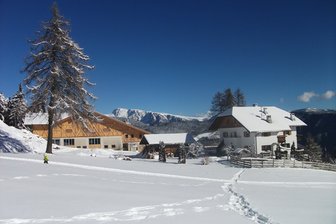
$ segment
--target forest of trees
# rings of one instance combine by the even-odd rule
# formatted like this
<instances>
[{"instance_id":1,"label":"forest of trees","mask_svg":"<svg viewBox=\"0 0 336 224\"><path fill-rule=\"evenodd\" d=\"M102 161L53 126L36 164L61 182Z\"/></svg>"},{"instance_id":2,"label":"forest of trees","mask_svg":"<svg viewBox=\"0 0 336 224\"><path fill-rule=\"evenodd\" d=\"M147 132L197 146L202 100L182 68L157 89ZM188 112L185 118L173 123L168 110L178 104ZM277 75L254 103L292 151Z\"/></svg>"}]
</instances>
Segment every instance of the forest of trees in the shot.
<instances>
[{"instance_id":1,"label":"forest of trees","mask_svg":"<svg viewBox=\"0 0 336 224\"><path fill-rule=\"evenodd\" d=\"M11 98L7 99L4 94L0 93L0 120L4 121L7 125L16 127L17 128L21 129L25 128L24 125L24 119L26 114L27 108L24 95L21 84L20 84L17 92Z\"/></svg>"},{"instance_id":2,"label":"forest of trees","mask_svg":"<svg viewBox=\"0 0 336 224\"><path fill-rule=\"evenodd\" d=\"M221 113L226 110L234 106L245 106L246 104L245 96L244 93L238 88L233 93L230 87L222 92L217 92L213 97L210 110L213 115L215 115Z\"/></svg>"}]
</instances>

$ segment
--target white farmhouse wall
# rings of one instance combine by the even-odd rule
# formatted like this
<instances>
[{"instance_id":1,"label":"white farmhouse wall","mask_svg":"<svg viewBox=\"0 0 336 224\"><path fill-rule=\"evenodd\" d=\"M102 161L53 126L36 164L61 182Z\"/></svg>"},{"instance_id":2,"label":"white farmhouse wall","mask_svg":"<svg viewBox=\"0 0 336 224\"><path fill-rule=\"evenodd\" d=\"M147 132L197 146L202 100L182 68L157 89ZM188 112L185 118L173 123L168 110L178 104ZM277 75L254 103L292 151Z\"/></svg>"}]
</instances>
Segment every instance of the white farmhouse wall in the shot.
<instances>
[{"instance_id":1,"label":"white farmhouse wall","mask_svg":"<svg viewBox=\"0 0 336 224\"><path fill-rule=\"evenodd\" d=\"M223 139L226 146L230 146L232 145L236 148L246 148L250 147L252 150L254 147L254 141L253 132L252 134L251 132L249 137L245 137L244 132L248 132L247 131L245 128L241 127L238 127L234 128L225 128L219 129L220 135L221 135L221 139ZM224 135L225 131L228 134L226 138Z\"/></svg>"},{"instance_id":2,"label":"white farmhouse wall","mask_svg":"<svg viewBox=\"0 0 336 224\"><path fill-rule=\"evenodd\" d=\"M110 149L114 149L119 150L123 149L122 137L120 136L111 136L107 137L100 137L100 143L101 141L100 148L105 148L105 146ZM74 139L74 145L69 145L70 147L79 148L90 148L89 142L89 138L91 137L82 137L84 138L66 138L68 139ZM65 138L60 138L58 139L53 139L55 140L59 140L60 145L63 146L64 146L64 140ZM92 137L93 138L98 138L96 137Z\"/></svg>"},{"instance_id":3,"label":"white farmhouse wall","mask_svg":"<svg viewBox=\"0 0 336 224\"><path fill-rule=\"evenodd\" d=\"M278 142L278 136L283 135L283 131L275 132L270 132L270 136L262 136L262 133L256 132L252 132L249 137L244 137L244 132L248 131L242 127L238 127L236 128L223 128L219 129L219 131L221 138L224 142L226 146L233 146L236 148L250 148L258 154L262 153L262 146L266 146L271 145ZM286 135L286 141L290 146L294 143L297 148L297 136L296 127L292 127L290 135ZM227 132L227 137L223 134Z\"/></svg>"},{"instance_id":4,"label":"white farmhouse wall","mask_svg":"<svg viewBox=\"0 0 336 224\"><path fill-rule=\"evenodd\" d=\"M121 150L123 148L122 137L120 136L112 136L108 137L101 137L101 146L103 149L106 144L109 147L107 148L112 148L117 150Z\"/></svg>"},{"instance_id":5,"label":"white farmhouse wall","mask_svg":"<svg viewBox=\"0 0 336 224\"><path fill-rule=\"evenodd\" d=\"M77 147L84 148L82 147L87 146L88 148L89 144L88 138L76 138L74 139L75 141L75 147ZM63 140L61 140L62 145L63 144Z\"/></svg>"},{"instance_id":6,"label":"white farmhouse wall","mask_svg":"<svg viewBox=\"0 0 336 224\"><path fill-rule=\"evenodd\" d=\"M260 154L262 151L262 146L273 145L271 144L279 142L277 137L279 132L271 132L271 135L269 136L262 136L262 134L260 133L257 134L256 141L257 154Z\"/></svg>"}]
</instances>

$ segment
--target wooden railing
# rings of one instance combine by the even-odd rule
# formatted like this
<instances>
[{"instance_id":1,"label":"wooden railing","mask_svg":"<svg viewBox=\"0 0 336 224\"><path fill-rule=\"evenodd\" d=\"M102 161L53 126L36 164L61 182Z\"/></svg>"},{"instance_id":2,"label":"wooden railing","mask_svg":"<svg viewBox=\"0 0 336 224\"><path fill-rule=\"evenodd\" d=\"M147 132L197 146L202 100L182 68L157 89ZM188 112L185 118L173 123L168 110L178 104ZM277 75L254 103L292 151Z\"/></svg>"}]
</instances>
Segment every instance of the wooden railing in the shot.
<instances>
[{"instance_id":1,"label":"wooden railing","mask_svg":"<svg viewBox=\"0 0 336 224\"><path fill-rule=\"evenodd\" d=\"M231 157L230 160L231 164L235 165L236 166L247 168L272 168L277 167L296 168L300 168L315 169L332 171L336 172L336 164L325 163L315 162L300 161L292 160L281 160L273 159L251 158L247 158Z\"/></svg>"}]
</instances>

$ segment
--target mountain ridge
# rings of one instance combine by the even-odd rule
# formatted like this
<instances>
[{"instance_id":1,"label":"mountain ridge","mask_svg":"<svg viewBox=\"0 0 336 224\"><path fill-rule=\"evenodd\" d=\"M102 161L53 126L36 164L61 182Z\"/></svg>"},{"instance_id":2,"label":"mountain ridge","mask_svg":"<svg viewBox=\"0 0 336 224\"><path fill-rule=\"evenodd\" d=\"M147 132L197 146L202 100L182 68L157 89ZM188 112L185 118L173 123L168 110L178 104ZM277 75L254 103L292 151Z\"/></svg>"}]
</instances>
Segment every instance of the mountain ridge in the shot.
<instances>
[{"instance_id":1,"label":"mountain ridge","mask_svg":"<svg viewBox=\"0 0 336 224\"><path fill-rule=\"evenodd\" d=\"M148 111L137 109L116 108L112 112L111 116L121 119L125 119L130 122L140 122L147 125L155 125L174 122L187 121L194 121L192 120L203 121L209 119L209 117L207 116L202 116L194 117L190 116L176 115L167 113Z\"/></svg>"}]
</instances>

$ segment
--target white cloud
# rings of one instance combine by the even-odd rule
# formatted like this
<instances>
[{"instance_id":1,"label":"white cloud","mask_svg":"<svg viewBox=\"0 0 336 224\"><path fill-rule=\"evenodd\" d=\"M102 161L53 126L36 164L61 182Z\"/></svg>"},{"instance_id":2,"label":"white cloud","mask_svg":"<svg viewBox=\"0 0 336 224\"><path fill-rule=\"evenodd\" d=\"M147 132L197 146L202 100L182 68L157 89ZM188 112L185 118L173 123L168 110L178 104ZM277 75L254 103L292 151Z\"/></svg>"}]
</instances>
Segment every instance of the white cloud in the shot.
<instances>
[{"instance_id":1,"label":"white cloud","mask_svg":"<svg viewBox=\"0 0 336 224\"><path fill-rule=\"evenodd\" d=\"M328 100L333 99L331 98L335 97L336 93L334 91L330 90L327 91L323 94L321 96L323 99Z\"/></svg>"},{"instance_id":2,"label":"white cloud","mask_svg":"<svg viewBox=\"0 0 336 224\"><path fill-rule=\"evenodd\" d=\"M310 101L313 97L317 97L319 95L314 92L304 92L302 95L298 96L298 100L302 102L306 102L304 103L310 102Z\"/></svg>"}]
</instances>

